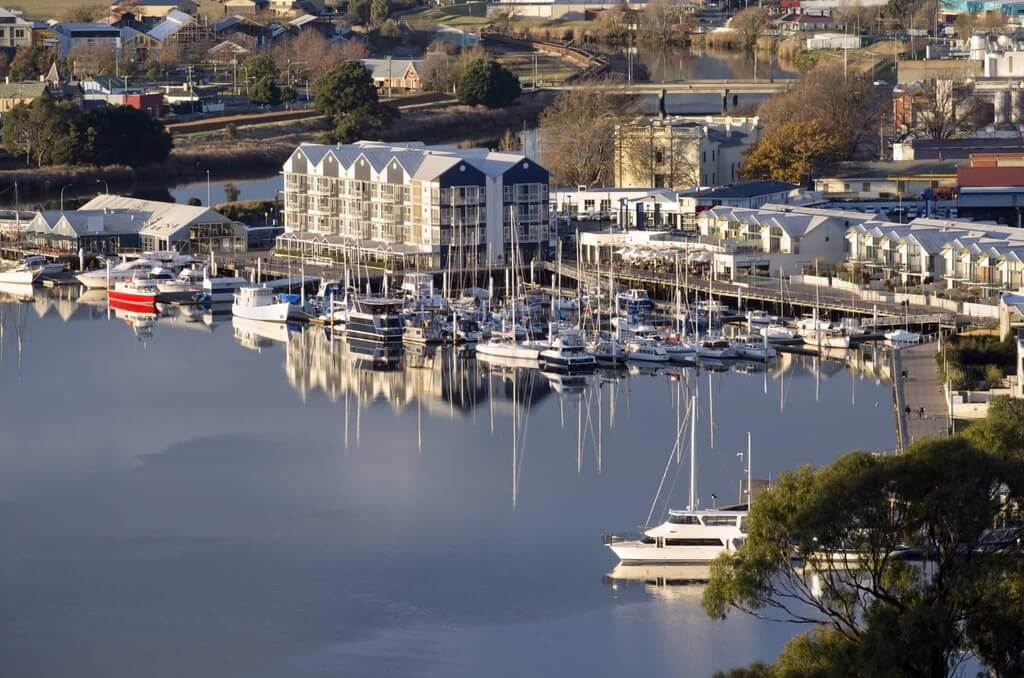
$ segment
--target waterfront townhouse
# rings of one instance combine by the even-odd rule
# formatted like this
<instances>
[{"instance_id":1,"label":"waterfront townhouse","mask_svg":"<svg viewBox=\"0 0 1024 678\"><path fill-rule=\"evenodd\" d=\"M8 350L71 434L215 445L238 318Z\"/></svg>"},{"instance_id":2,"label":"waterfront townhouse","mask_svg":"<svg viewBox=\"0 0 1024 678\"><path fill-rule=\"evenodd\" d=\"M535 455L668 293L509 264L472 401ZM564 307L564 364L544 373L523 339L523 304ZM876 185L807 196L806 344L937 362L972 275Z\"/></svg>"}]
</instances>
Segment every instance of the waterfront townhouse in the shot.
<instances>
[{"instance_id":1,"label":"waterfront townhouse","mask_svg":"<svg viewBox=\"0 0 1024 678\"><path fill-rule=\"evenodd\" d=\"M893 280L902 285L911 285L944 282L948 288L960 287L993 290L1019 287L1024 279L1024 232L1010 227L961 221L948 221L921 218L906 224L893 224L874 220L851 226L845 236L848 262L862 266L874 279Z\"/></svg>"},{"instance_id":2,"label":"waterfront townhouse","mask_svg":"<svg viewBox=\"0 0 1024 678\"><path fill-rule=\"evenodd\" d=\"M379 262L388 267L427 269L499 264L509 261L513 239L524 262L545 254L551 235L548 207L549 172L521 154L408 143L361 142L343 145L301 144L283 165L285 181L285 234L278 238L279 253Z\"/></svg>"},{"instance_id":3,"label":"waterfront townhouse","mask_svg":"<svg viewBox=\"0 0 1024 678\"><path fill-rule=\"evenodd\" d=\"M844 236L851 225L867 221L871 218L863 213L807 207L780 205L767 205L758 209L750 209L719 206L703 211L697 220L701 238L723 248L721 253L716 255L716 272L733 276L746 272L762 275L775 274L780 271L788 274L808 271L816 265L833 265L844 261Z\"/></svg>"}]
</instances>

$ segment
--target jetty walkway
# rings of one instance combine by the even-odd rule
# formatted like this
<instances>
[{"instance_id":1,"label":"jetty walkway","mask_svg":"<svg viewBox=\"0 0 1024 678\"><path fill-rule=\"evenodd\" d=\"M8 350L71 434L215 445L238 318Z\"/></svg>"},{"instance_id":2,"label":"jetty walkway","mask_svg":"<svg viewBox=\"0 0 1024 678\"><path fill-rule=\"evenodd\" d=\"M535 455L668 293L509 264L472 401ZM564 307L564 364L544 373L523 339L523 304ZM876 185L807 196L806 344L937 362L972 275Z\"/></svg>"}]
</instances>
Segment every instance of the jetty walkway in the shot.
<instances>
[{"instance_id":1,"label":"jetty walkway","mask_svg":"<svg viewBox=\"0 0 1024 678\"><path fill-rule=\"evenodd\" d=\"M896 350L894 360L896 384L897 426L897 448L901 449L918 438L925 437L945 437L949 435L949 416L947 403L936 360L936 344L932 342ZM907 376L902 378L904 371Z\"/></svg>"}]
</instances>

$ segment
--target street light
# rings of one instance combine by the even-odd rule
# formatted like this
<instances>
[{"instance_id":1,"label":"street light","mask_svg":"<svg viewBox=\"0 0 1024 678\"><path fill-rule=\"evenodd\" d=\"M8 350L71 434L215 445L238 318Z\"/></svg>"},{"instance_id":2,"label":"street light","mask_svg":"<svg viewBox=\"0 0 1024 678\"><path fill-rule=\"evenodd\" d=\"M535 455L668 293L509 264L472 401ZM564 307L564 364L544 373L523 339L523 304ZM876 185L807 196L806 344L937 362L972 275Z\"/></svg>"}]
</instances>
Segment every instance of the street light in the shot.
<instances>
[{"instance_id":1,"label":"street light","mask_svg":"<svg viewBox=\"0 0 1024 678\"><path fill-rule=\"evenodd\" d=\"M109 195L110 194L109 190L109 186L107 181L103 179L96 179L95 183L100 184L98 183L103 183L105 187L105 194Z\"/></svg>"},{"instance_id":2,"label":"street light","mask_svg":"<svg viewBox=\"0 0 1024 678\"><path fill-rule=\"evenodd\" d=\"M63 214L64 210L64 201L63 203L64 190L73 184L66 184L62 186L60 193L60 210Z\"/></svg>"}]
</instances>

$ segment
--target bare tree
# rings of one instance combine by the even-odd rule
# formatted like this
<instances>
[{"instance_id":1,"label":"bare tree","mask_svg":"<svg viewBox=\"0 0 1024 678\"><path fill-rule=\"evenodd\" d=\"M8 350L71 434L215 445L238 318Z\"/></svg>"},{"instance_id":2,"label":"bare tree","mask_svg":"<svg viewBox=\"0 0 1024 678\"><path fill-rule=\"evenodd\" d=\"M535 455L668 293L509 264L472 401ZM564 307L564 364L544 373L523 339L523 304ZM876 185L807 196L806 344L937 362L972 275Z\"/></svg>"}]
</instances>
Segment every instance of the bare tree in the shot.
<instances>
[{"instance_id":1,"label":"bare tree","mask_svg":"<svg viewBox=\"0 0 1024 678\"><path fill-rule=\"evenodd\" d=\"M955 80L940 78L923 82L918 88L908 93L908 97L917 114L916 130L931 139L947 139L968 135L982 125L985 107L979 97L975 95L973 84Z\"/></svg>"},{"instance_id":2,"label":"bare tree","mask_svg":"<svg viewBox=\"0 0 1024 678\"><path fill-rule=\"evenodd\" d=\"M740 44L745 50L751 50L756 47L758 39L763 35L770 25L770 16L767 10L761 7L750 7L739 12L733 16L729 23L730 27L737 32Z\"/></svg>"},{"instance_id":3,"label":"bare tree","mask_svg":"<svg viewBox=\"0 0 1024 678\"><path fill-rule=\"evenodd\" d=\"M453 55L447 51L433 51L429 52L422 69L422 75L424 86L427 90L439 92L452 92L459 82L466 67L473 60L487 57L488 53L481 47L478 46L464 49Z\"/></svg>"},{"instance_id":4,"label":"bare tree","mask_svg":"<svg viewBox=\"0 0 1024 678\"><path fill-rule=\"evenodd\" d=\"M612 182L615 145L615 128L633 114L628 97L623 96L624 92L607 84L596 84L592 86L564 92L540 115L540 132L542 136L541 162L552 172L557 184L569 186L595 186L608 185Z\"/></svg>"},{"instance_id":5,"label":"bare tree","mask_svg":"<svg viewBox=\"0 0 1024 678\"><path fill-rule=\"evenodd\" d=\"M117 69L117 56L113 47L104 45L92 45L81 43L71 49L68 54L68 61L72 64L75 75L80 76L85 76L105 74L113 74Z\"/></svg>"},{"instance_id":6,"label":"bare tree","mask_svg":"<svg viewBox=\"0 0 1024 678\"><path fill-rule=\"evenodd\" d=\"M643 41L658 44L671 44L682 41L695 29L696 23L692 13L688 12L688 5L681 0L651 0L639 15L640 31L640 36Z\"/></svg>"}]
</instances>

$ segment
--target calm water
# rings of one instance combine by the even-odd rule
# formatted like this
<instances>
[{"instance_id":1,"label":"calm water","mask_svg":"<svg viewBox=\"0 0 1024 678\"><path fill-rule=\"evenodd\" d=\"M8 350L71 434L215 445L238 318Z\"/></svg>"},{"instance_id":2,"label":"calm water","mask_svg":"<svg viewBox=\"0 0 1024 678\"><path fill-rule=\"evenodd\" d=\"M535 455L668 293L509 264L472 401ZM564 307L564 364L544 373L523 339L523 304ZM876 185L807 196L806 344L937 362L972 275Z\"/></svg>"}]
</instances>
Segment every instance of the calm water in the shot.
<instances>
[{"instance_id":1,"label":"calm water","mask_svg":"<svg viewBox=\"0 0 1024 678\"><path fill-rule=\"evenodd\" d=\"M755 58L754 54L738 51L705 49L674 48L670 49L639 49L637 55L637 60L647 66L650 82L673 82L697 79L790 79L799 77L799 73L793 64L782 62L775 55L765 51L759 52Z\"/></svg>"},{"instance_id":2,"label":"calm water","mask_svg":"<svg viewBox=\"0 0 1024 678\"><path fill-rule=\"evenodd\" d=\"M371 370L321 331L260 330L209 317L139 318L108 312L101 294L78 303L37 292L30 300L3 297L0 348L0 464L0 661L4 676L525 676L709 675L714 669L774 656L795 628L736 617L724 623L708 621L700 607L700 587L605 581L616 562L600 541L602 531L631 529L645 519L676 436L676 397L699 387L699 489L703 502L735 500L748 429L754 435L754 476L763 478L802 463L827 462L847 448L885 449L893 446L890 385L877 376L878 356L857 354L854 367L787 356L768 373L660 371L594 377L581 391L554 387L540 372L495 373L449 352L412 358L396 371ZM687 470L681 468L671 504L685 503Z\"/></svg>"}]
</instances>

